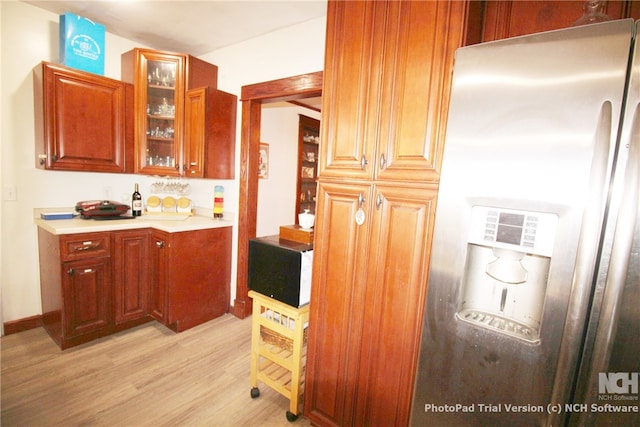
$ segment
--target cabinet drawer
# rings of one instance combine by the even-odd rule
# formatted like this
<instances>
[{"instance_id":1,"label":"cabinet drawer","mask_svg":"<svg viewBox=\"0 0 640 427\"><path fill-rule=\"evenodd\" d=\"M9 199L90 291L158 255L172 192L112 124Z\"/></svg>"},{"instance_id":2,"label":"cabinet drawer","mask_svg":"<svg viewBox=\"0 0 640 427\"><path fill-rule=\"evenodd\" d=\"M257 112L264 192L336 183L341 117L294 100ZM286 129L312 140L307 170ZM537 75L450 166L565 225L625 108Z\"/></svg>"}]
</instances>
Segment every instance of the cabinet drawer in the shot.
<instances>
[{"instance_id":1,"label":"cabinet drawer","mask_svg":"<svg viewBox=\"0 0 640 427\"><path fill-rule=\"evenodd\" d=\"M66 261L98 257L106 257L110 256L110 241L109 234L105 233L87 233L83 234L75 234L61 237L61 257L62 261Z\"/></svg>"}]
</instances>

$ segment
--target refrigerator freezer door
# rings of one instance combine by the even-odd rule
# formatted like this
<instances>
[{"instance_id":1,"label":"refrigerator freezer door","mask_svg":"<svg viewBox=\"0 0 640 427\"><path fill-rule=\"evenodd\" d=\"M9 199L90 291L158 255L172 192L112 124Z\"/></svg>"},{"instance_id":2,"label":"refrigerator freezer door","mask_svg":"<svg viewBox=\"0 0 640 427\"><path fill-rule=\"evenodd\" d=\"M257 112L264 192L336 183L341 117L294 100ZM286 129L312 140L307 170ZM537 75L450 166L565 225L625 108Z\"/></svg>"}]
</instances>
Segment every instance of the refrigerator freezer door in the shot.
<instances>
[{"instance_id":1,"label":"refrigerator freezer door","mask_svg":"<svg viewBox=\"0 0 640 427\"><path fill-rule=\"evenodd\" d=\"M610 218L607 222L603 244L602 256L598 268L598 278L594 292L593 303L577 384L574 402L601 407L607 404L617 406L640 405L638 401L638 387L640 371L640 266L640 44L636 36L631 64L624 118L621 126L617 173L611 191ZM639 413L588 411L571 414L569 426L632 425L638 422ZM620 376L613 390L608 387L611 374ZM640 20L636 25L636 35L640 33Z\"/></svg>"},{"instance_id":2,"label":"refrigerator freezer door","mask_svg":"<svg viewBox=\"0 0 640 427\"><path fill-rule=\"evenodd\" d=\"M630 20L619 20L465 47L457 52L437 212L417 378L412 409L412 425L561 425L566 414L549 414L549 405L569 401L586 319L616 151L617 127L621 112L634 23ZM558 217L547 275L538 281L545 286L538 338L530 341L456 318L457 311L465 303L463 294L472 211L476 205L504 210L535 212ZM503 286L499 306L508 306L518 284ZM488 291L486 277L480 277L477 292Z\"/></svg>"}]
</instances>

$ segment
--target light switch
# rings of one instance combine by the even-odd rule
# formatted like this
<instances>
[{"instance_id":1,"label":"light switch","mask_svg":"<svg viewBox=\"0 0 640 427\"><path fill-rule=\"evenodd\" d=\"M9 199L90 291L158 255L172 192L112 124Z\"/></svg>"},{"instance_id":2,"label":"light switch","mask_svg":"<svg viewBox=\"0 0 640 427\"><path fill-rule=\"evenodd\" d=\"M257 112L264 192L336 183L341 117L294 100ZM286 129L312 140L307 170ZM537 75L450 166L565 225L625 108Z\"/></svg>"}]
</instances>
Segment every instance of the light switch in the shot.
<instances>
[{"instance_id":1,"label":"light switch","mask_svg":"<svg viewBox=\"0 0 640 427\"><path fill-rule=\"evenodd\" d=\"M17 199L17 188L14 184L13 186L4 186L3 189L3 200L6 201L16 201Z\"/></svg>"}]
</instances>

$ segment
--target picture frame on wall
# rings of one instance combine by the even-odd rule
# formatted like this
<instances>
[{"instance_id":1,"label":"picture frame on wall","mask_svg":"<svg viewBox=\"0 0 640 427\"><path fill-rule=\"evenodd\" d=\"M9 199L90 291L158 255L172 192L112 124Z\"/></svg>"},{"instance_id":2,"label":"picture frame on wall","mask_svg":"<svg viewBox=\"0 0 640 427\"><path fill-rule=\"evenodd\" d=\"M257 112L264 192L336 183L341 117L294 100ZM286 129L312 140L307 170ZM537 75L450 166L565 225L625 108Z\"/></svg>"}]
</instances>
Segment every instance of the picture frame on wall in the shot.
<instances>
[{"instance_id":1,"label":"picture frame on wall","mask_svg":"<svg viewBox=\"0 0 640 427\"><path fill-rule=\"evenodd\" d=\"M260 179L267 179L269 170L269 144L261 142L259 152L259 164L258 173Z\"/></svg>"}]
</instances>

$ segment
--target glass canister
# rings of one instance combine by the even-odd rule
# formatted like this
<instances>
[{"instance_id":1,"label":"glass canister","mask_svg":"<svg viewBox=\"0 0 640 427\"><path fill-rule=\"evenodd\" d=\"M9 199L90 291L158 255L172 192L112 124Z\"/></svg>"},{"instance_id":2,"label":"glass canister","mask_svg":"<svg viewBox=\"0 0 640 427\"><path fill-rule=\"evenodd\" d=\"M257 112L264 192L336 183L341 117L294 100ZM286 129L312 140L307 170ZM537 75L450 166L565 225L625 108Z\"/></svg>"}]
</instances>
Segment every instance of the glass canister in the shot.
<instances>
[{"instance_id":1,"label":"glass canister","mask_svg":"<svg viewBox=\"0 0 640 427\"><path fill-rule=\"evenodd\" d=\"M214 187L214 200L213 215L214 219L223 219L224 197L224 187L220 185Z\"/></svg>"}]
</instances>

